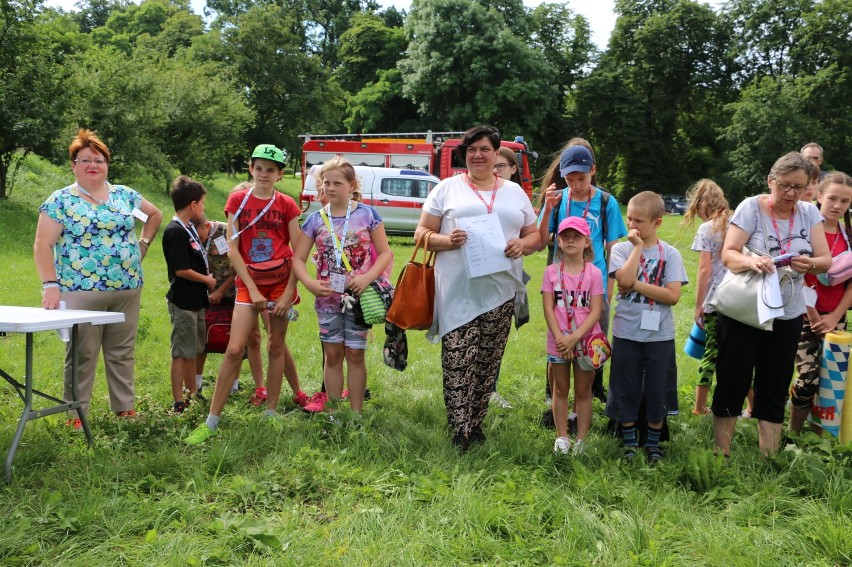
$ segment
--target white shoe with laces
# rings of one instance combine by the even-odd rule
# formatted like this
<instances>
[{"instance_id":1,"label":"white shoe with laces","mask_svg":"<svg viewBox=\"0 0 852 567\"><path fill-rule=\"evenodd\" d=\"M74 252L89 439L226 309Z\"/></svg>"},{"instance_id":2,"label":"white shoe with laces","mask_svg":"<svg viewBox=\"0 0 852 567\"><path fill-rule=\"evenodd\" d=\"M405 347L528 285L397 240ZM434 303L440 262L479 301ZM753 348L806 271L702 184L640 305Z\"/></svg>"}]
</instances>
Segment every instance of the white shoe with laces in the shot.
<instances>
[{"instance_id":1,"label":"white shoe with laces","mask_svg":"<svg viewBox=\"0 0 852 567\"><path fill-rule=\"evenodd\" d=\"M490 403L497 405L504 409L513 409L513 406L505 399L496 392L493 392L490 397Z\"/></svg>"},{"instance_id":2,"label":"white shoe with laces","mask_svg":"<svg viewBox=\"0 0 852 567\"><path fill-rule=\"evenodd\" d=\"M569 437L558 437L555 442L553 452L557 454L567 455L570 451L571 447L571 443Z\"/></svg>"},{"instance_id":3,"label":"white shoe with laces","mask_svg":"<svg viewBox=\"0 0 852 567\"><path fill-rule=\"evenodd\" d=\"M585 443L583 439L578 439L575 443L573 449L573 453L575 456L578 455L583 454L585 450Z\"/></svg>"}]
</instances>

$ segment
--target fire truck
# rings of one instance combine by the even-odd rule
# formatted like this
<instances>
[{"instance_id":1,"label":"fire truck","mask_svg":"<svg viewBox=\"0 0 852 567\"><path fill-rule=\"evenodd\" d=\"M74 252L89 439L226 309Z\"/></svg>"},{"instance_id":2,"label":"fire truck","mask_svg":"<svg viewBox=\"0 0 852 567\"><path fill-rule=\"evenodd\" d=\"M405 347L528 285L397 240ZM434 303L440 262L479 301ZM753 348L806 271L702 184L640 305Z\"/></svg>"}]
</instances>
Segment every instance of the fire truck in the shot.
<instances>
[{"instance_id":1,"label":"fire truck","mask_svg":"<svg viewBox=\"0 0 852 567\"><path fill-rule=\"evenodd\" d=\"M355 165L427 171L441 179L450 177L466 171L464 156L458 156L456 151L464 132L428 132L387 134L327 134L323 135L307 134L299 138L303 140L302 173L303 186L312 166L321 164L335 156L341 156ZM533 188L529 157L538 158L537 152L531 152L521 136L512 141L502 141L501 146L510 148L516 153L522 185L527 195L531 197Z\"/></svg>"}]
</instances>

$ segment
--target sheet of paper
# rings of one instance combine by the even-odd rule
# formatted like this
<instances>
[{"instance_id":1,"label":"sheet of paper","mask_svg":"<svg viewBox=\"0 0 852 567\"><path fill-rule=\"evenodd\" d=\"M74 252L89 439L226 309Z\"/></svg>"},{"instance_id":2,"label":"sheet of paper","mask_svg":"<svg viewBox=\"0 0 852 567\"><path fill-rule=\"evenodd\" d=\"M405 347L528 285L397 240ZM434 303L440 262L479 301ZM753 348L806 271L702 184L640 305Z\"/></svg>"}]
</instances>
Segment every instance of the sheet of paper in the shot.
<instances>
[{"instance_id":1,"label":"sheet of paper","mask_svg":"<svg viewBox=\"0 0 852 567\"><path fill-rule=\"evenodd\" d=\"M503 271L511 270L511 260L505 256L504 250L507 244L497 214L486 214L477 216L456 219L457 226L466 232L467 240L462 249L469 277L473 278Z\"/></svg>"},{"instance_id":2,"label":"sheet of paper","mask_svg":"<svg viewBox=\"0 0 852 567\"><path fill-rule=\"evenodd\" d=\"M761 324L771 319L784 315L784 311L783 307L775 308L769 306L782 306L783 303L778 274L776 270L775 272L765 274L762 280L762 289L757 298L757 304L759 320Z\"/></svg>"}]
</instances>

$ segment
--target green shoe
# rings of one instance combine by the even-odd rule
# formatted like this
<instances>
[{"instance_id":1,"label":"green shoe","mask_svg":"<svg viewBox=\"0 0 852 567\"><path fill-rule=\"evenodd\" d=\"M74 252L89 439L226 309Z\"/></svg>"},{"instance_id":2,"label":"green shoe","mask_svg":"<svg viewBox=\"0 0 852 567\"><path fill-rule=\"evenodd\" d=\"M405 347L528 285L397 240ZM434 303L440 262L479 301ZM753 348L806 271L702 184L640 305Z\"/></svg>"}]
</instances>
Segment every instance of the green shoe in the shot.
<instances>
[{"instance_id":1,"label":"green shoe","mask_svg":"<svg viewBox=\"0 0 852 567\"><path fill-rule=\"evenodd\" d=\"M193 446L200 445L210 438L217 435L217 431L209 428L206 423L203 423L190 433L190 434L184 441L186 445Z\"/></svg>"}]
</instances>

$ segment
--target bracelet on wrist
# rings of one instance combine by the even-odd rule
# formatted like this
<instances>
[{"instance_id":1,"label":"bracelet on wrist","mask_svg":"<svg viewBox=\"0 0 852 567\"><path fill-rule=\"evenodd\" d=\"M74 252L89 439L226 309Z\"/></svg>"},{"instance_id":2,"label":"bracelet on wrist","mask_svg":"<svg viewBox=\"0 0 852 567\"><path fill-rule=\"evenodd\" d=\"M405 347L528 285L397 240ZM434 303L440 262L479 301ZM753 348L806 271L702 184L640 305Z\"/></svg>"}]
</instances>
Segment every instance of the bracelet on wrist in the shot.
<instances>
[{"instance_id":1,"label":"bracelet on wrist","mask_svg":"<svg viewBox=\"0 0 852 567\"><path fill-rule=\"evenodd\" d=\"M60 284L56 281L45 281L47 282L43 282L42 287L43 285L43 290L46 290L50 288L59 288Z\"/></svg>"}]
</instances>

